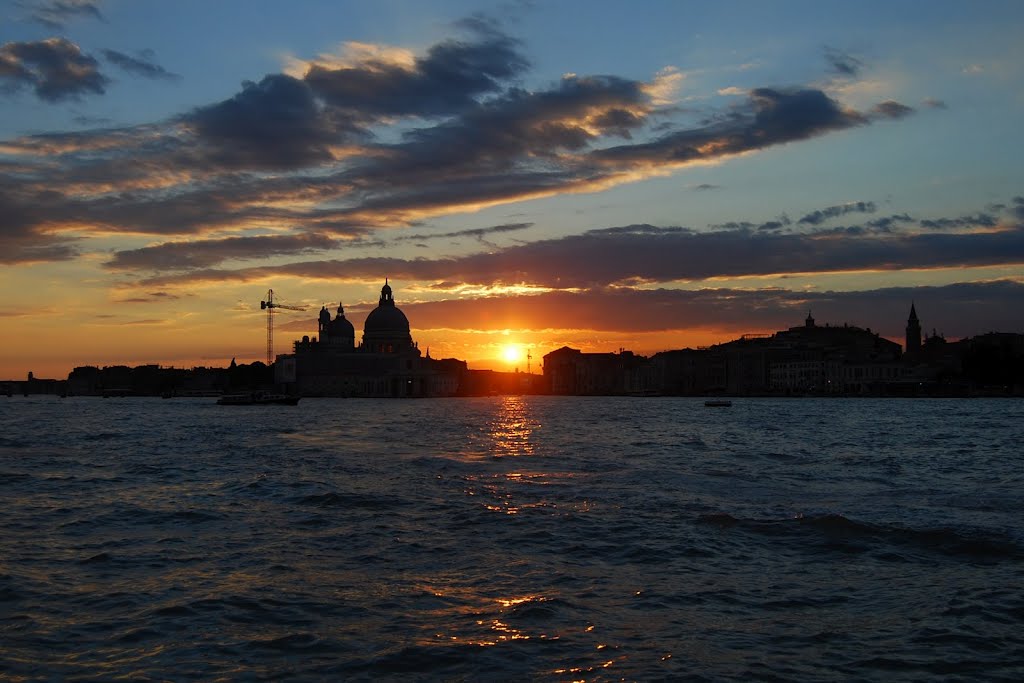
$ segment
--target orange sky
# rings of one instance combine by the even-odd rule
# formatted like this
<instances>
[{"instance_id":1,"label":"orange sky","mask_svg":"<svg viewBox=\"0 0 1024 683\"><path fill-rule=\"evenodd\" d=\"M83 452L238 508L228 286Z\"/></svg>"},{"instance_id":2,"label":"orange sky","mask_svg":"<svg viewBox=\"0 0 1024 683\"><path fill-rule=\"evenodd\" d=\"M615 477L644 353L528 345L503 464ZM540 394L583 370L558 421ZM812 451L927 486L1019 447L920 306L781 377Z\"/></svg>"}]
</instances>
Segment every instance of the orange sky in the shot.
<instances>
[{"instance_id":1,"label":"orange sky","mask_svg":"<svg viewBox=\"0 0 1024 683\"><path fill-rule=\"evenodd\" d=\"M78 365L222 366L265 359L265 318L258 305L269 289L305 313L281 311L275 351L288 352L294 339L314 334L319 306L343 302L358 334L387 277L422 350L481 368L525 369L525 359L505 358L510 343L531 350L535 372L544 354L564 345L588 351L656 351L707 345L799 325L810 310L821 324L854 324L900 341L912 301L926 330L953 339L993 331L1024 332L1024 155L1018 154L1024 68L1016 3L974 3L879 21L877 8L847 3L838 25L835 12L758 12L756 22L725 6L694 14L681 2L581 17L564 3L503 3L467 18L457 4L417 3L397 23L381 3L314 3L300 13L267 7L278 18L239 32L231 9L212 14L188 3L104 3L101 13L66 13L42 22L29 11L11 11L0 59L0 293L0 379L63 377ZM570 41L551 26L578 26ZM681 24L702 39L680 41ZM235 12L250 12L245 4L223 0ZM135 57L111 48L132 43Z\"/></svg>"},{"instance_id":2,"label":"orange sky","mask_svg":"<svg viewBox=\"0 0 1024 683\"><path fill-rule=\"evenodd\" d=\"M264 360L266 349L266 316L258 305L265 292L255 291L256 302L246 302L245 309L223 311L219 314L190 313L187 304L165 313L164 317L130 319L114 305L66 313L50 310L8 318L5 335L9 340L0 359L0 379L23 379L30 370L37 377L64 379L73 367L81 365L134 365L153 364L178 367L225 367L233 357L239 364ZM458 328L449 320L437 320L442 325L432 328L418 305L402 306L401 290L396 290L396 300L410 318L413 337L422 352L437 358L457 358L468 361L473 369L527 370L526 351L531 353L530 371L541 373L543 355L564 345L588 351L616 351L622 347L639 353L717 343L735 337L730 331L702 329L649 331L531 328L525 318L502 317L494 327ZM309 304L303 312L277 310L275 321L275 354L290 352L292 342L305 334L316 337L316 317L320 305ZM347 317L356 325L358 342L366 312L350 312ZM515 361L508 358L510 347L519 351ZM325 302L333 314L337 302Z\"/></svg>"},{"instance_id":3,"label":"orange sky","mask_svg":"<svg viewBox=\"0 0 1024 683\"><path fill-rule=\"evenodd\" d=\"M531 353L530 371L541 373L543 355L564 345L590 352L629 350L640 354L726 342L745 333L769 333L802 323L808 309L817 307L818 323L873 325L886 336L899 342L909 304L900 295L880 306L872 301L809 294L756 310L749 302L760 302L761 290L682 290L571 292L550 291L537 294L462 298L444 294L428 300L424 288L393 281L396 303L406 314L421 351L435 358L457 358L468 361L471 368L527 371L526 352ZM30 370L38 377L64 378L75 365L155 364L178 367L225 367L233 357L239 364L264 360L266 350L266 315L258 305L267 293L252 286L206 288L169 297L167 301L130 302L122 292L114 300L103 281L88 282L68 293L72 298L33 310L27 308L6 318L4 351L0 360L0 379L23 379ZM276 301L304 307L305 311L276 310L275 354L290 352L292 342L305 335L316 336L316 315L323 304L334 312L338 302L297 296L284 296L284 292L357 290L345 312L356 328L358 343L366 315L376 304L376 282L329 289L320 284L294 281L288 290L277 290ZM916 304L927 329L930 306L920 299ZM707 315L717 320L717 326L700 323ZM851 313L847 318L828 315L836 311ZM509 359L510 347L519 351L516 359Z\"/></svg>"}]
</instances>

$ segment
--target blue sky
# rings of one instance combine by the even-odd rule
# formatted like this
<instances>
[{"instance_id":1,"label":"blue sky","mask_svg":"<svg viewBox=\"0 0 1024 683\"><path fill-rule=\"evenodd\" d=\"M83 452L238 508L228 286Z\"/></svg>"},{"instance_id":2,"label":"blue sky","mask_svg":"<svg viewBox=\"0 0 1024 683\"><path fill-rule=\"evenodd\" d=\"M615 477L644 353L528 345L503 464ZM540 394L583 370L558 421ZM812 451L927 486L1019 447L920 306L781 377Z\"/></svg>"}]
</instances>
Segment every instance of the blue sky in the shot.
<instances>
[{"instance_id":1,"label":"blue sky","mask_svg":"<svg viewBox=\"0 0 1024 683\"><path fill-rule=\"evenodd\" d=\"M0 314L14 343L0 357L0 376L93 363L215 364L262 357L260 299L268 287L314 313L282 318L282 340L308 332L320 304L342 300L357 327L374 304L383 277L389 277L422 345L487 366L510 340L544 353L565 343L590 350L680 348L798 324L810 307L821 322L861 324L898 339L913 299L925 326L955 338L992 330L1024 331L1024 143L1018 129L1024 113L1024 6L1017 2L643 2L152 2L145 0L21 0L0 5L0 277L5 293ZM81 343L70 349L57 331L71 328Z\"/></svg>"}]
</instances>

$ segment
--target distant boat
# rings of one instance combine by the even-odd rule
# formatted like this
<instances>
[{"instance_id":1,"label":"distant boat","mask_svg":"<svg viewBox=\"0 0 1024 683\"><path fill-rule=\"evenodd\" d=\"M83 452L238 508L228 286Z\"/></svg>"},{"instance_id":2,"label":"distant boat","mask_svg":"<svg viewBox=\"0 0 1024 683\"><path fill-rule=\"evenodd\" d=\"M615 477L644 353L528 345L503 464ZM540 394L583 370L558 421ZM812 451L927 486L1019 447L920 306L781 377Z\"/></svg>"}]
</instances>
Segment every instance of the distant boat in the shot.
<instances>
[{"instance_id":1,"label":"distant boat","mask_svg":"<svg viewBox=\"0 0 1024 683\"><path fill-rule=\"evenodd\" d=\"M706 400L703 404L707 407L732 407L732 401L726 400L714 399L716 400Z\"/></svg>"},{"instance_id":2,"label":"distant boat","mask_svg":"<svg viewBox=\"0 0 1024 683\"><path fill-rule=\"evenodd\" d=\"M249 392L234 394L227 394L220 397L216 403L219 405L297 405L301 397L281 394L258 391Z\"/></svg>"}]
</instances>

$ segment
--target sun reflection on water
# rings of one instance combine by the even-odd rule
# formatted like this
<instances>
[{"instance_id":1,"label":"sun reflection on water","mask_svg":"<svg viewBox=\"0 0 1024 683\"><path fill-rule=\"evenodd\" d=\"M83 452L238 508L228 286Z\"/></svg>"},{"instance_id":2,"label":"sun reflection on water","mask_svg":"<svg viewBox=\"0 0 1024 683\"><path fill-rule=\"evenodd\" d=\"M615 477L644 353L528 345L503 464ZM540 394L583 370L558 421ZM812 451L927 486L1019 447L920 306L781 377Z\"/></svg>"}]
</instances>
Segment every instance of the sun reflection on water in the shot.
<instances>
[{"instance_id":1,"label":"sun reflection on water","mask_svg":"<svg viewBox=\"0 0 1024 683\"><path fill-rule=\"evenodd\" d=\"M575 478L571 473L559 472L517 472L512 472L488 475L469 475L464 478L469 485L464 491L468 496L486 498L480 503L489 511L509 515L516 515L526 510L545 511L550 514L563 514L589 512L591 508L590 502L586 500L560 505L548 499L543 489L557 485L565 480Z\"/></svg>"},{"instance_id":2,"label":"sun reflection on water","mask_svg":"<svg viewBox=\"0 0 1024 683\"><path fill-rule=\"evenodd\" d=\"M533 431L541 426L530 413L529 404L522 396L507 396L501 398L501 405L489 425L489 435L492 441L494 457L506 457L531 456L535 455L535 445L532 439Z\"/></svg>"},{"instance_id":3,"label":"sun reflection on water","mask_svg":"<svg viewBox=\"0 0 1024 683\"><path fill-rule=\"evenodd\" d=\"M539 625L532 627L514 623L523 619L521 611L541 606L552 599L541 595L528 595L504 598L486 598L470 588L449 587L445 591L431 586L426 592L453 602L446 607L438 609L434 615L437 623L451 622L454 615L453 632L434 631L432 640L423 644L431 644L456 642L483 647L493 647L504 643L533 640L552 641L559 640L561 636ZM471 622L475 628L466 629Z\"/></svg>"}]
</instances>

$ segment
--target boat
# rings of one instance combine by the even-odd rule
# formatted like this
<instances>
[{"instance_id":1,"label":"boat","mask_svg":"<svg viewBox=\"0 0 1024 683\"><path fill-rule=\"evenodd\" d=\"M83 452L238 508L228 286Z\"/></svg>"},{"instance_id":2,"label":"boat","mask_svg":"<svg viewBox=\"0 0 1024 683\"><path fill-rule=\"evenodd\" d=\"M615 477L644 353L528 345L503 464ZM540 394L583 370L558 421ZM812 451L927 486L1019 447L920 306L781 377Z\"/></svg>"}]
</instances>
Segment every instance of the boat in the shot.
<instances>
[{"instance_id":1,"label":"boat","mask_svg":"<svg viewBox=\"0 0 1024 683\"><path fill-rule=\"evenodd\" d=\"M217 405L297 405L301 397L282 394L259 391L248 392L233 394L226 394L217 399Z\"/></svg>"},{"instance_id":2,"label":"boat","mask_svg":"<svg viewBox=\"0 0 1024 683\"><path fill-rule=\"evenodd\" d=\"M714 399L712 400L706 400L704 403L705 407L731 407L733 402L729 400L719 399Z\"/></svg>"}]
</instances>

